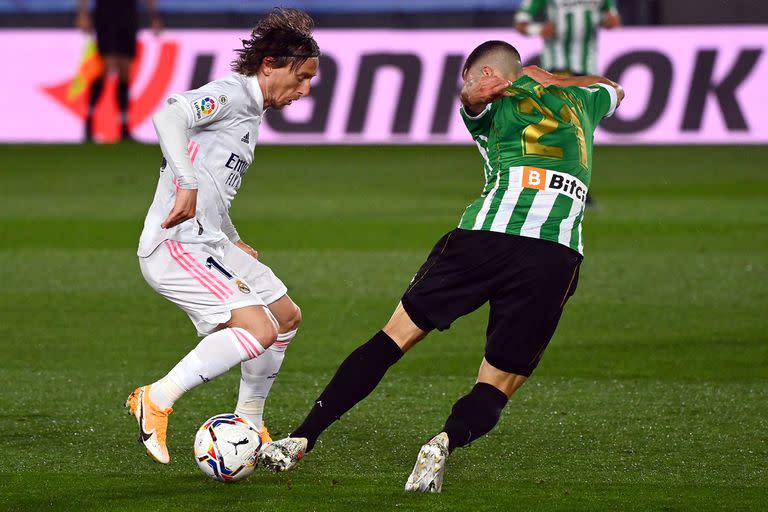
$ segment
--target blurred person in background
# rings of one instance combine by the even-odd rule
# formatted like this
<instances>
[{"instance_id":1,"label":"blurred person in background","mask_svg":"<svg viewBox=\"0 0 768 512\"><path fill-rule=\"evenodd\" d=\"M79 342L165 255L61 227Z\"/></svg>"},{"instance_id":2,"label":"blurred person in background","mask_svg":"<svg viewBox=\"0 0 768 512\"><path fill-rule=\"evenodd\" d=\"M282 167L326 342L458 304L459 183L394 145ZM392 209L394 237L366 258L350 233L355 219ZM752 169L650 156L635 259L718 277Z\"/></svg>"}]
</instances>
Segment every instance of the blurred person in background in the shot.
<instances>
[{"instance_id":1,"label":"blurred person in background","mask_svg":"<svg viewBox=\"0 0 768 512\"><path fill-rule=\"evenodd\" d=\"M540 59L542 68L554 74L565 77L593 75L597 75L597 32L601 26L610 29L621 27L622 22L614 0L524 0L515 18L515 29L524 35L541 37L546 45ZM586 202L588 206L594 206L594 200L590 193ZM534 18L543 14L544 22L534 22Z\"/></svg>"},{"instance_id":2,"label":"blurred person in background","mask_svg":"<svg viewBox=\"0 0 768 512\"><path fill-rule=\"evenodd\" d=\"M116 72L118 76L117 96L120 113L122 140L132 140L128 127L128 95L130 68L136 53L136 41L139 18L137 0L95 0L93 10L89 13L89 0L79 0L76 25L86 33L95 32L98 51L104 62L104 73L94 81L91 87L85 124L85 141L93 142L93 117L96 104L100 98L104 87L104 80L109 72ZM152 29L155 34L159 34L162 26L155 0L143 0L149 14Z\"/></svg>"},{"instance_id":3,"label":"blurred person in background","mask_svg":"<svg viewBox=\"0 0 768 512\"><path fill-rule=\"evenodd\" d=\"M597 65L597 32L601 26L610 29L620 27L622 23L614 0L524 0L515 18L515 28L524 35L542 37L546 45L541 57L541 67L552 73L563 76L573 76L594 75L598 72ZM538 24L532 20L543 13L546 20Z\"/></svg>"}]
</instances>

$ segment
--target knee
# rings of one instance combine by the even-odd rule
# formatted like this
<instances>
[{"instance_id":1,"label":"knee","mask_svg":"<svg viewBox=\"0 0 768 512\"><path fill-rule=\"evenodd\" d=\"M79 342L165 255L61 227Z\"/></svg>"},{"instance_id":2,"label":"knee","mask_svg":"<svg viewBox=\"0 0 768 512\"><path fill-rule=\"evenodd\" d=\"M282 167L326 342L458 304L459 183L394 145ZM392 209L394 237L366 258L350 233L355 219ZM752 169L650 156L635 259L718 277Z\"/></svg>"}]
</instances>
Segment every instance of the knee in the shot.
<instances>
[{"instance_id":1,"label":"knee","mask_svg":"<svg viewBox=\"0 0 768 512\"><path fill-rule=\"evenodd\" d=\"M278 329L274 322L266 315L260 315L256 317L251 317L244 321L238 322L231 326L245 330L259 342L264 348L268 348L276 341L278 333Z\"/></svg>"},{"instance_id":2,"label":"knee","mask_svg":"<svg viewBox=\"0 0 768 512\"><path fill-rule=\"evenodd\" d=\"M298 305L294 304L294 309L292 313L285 318L279 320L279 329L281 333L289 332L298 329L301 322L302 318L301 310Z\"/></svg>"},{"instance_id":3,"label":"knee","mask_svg":"<svg viewBox=\"0 0 768 512\"><path fill-rule=\"evenodd\" d=\"M278 327L270 320L262 322L248 330L262 345L265 349L270 346L276 341L278 334Z\"/></svg>"},{"instance_id":4,"label":"knee","mask_svg":"<svg viewBox=\"0 0 768 512\"><path fill-rule=\"evenodd\" d=\"M401 304L399 304L392 316L382 330L399 346L404 354L408 351L420 341L426 337L428 333L417 326L410 317Z\"/></svg>"}]
</instances>

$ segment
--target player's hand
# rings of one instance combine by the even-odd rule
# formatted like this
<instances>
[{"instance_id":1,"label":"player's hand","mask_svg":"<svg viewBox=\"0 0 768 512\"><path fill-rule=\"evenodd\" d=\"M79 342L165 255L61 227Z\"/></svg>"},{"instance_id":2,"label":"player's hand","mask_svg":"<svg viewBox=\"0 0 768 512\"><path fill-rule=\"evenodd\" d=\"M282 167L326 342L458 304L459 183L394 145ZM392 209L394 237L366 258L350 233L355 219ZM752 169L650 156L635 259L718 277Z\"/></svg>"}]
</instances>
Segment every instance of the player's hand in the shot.
<instances>
[{"instance_id":1,"label":"player's hand","mask_svg":"<svg viewBox=\"0 0 768 512\"><path fill-rule=\"evenodd\" d=\"M87 33L91 32L92 28L92 24L90 15L86 11L82 11L77 14L76 20L76 26L82 31Z\"/></svg>"},{"instance_id":2,"label":"player's hand","mask_svg":"<svg viewBox=\"0 0 768 512\"><path fill-rule=\"evenodd\" d=\"M546 71L537 66L527 66L523 68L523 73L537 82L546 87L552 85L558 85L561 80L561 78Z\"/></svg>"},{"instance_id":3,"label":"player's hand","mask_svg":"<svg viewBox=\"0 0 768 512\"><path fill-rule=\"evenodd\" d=\"M619 15L609 12L604 15L602 25L609 29L620 27L622 23Z\"/></svg>"},{"instance_id":4,"label":"player's hand","mask_svg":"<svg viewBox=\"0 0 768 512\"><path fill-rule=\"evenodd\" d=\"M468 76L463 86L460 95L461 103L472 113L478 113L488 104L503 96L509 96L512 94L505 90L511 85L509 81L494 75L484 75L478 79Z\"/></svg>"},{"instance_id":5,"label":"player's hand","mask_svg":"<svg viewBox=\"0 0 768 512\"><path fill-rule=\"evenodd\" d=\"M168 229L195 217L197 193L197 189L179 189L176 194L175 204L172 210L160 227L164 229Z\"/></svg>"},{"instance_id":6,"label":"player's hand","mask_svg":"<svg viewBox=\"0 0 768 512\"><path fill-rule=\"evenodd\" d=\"M257 251L247 244L241 240L238 240L235 244L236 246L245 252L249 255L258 260L258 251Z\"/></svg>"},{"instance_id":7,"label":"player's hand","mask_svg":"<svg viewBox=\"0 0 768 512\"><path fill-rule=\"evenodd\" d=\"M548 21L543 23L541 29L540 36L545 40L552 38L555 34L555 26L552 21Z\"/></svg>"}]
</instances>

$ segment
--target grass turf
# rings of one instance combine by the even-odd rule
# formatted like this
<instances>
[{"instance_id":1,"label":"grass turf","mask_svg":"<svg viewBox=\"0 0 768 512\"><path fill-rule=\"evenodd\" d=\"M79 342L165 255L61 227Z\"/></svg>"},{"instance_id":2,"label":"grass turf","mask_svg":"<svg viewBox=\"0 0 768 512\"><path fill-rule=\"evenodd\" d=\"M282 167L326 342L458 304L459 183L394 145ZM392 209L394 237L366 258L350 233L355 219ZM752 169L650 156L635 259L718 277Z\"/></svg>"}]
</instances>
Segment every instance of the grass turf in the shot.
<instances>
[{"instance_id":1,"label":"grass turf","mask_svg":"<svg viewBox=\"0 0 768 512\"><path fill-rule=\"evenodd\" d=\"M208 416L233 409L239 380L236 370L182 398L172 417L169 444L173 461L167 468L151 464L135 441L135 422L122 415L121 403L134 387L160 377L197 342L185 315L155 294L141 279L134 253L145 211L151 201L159 155L157 147L123 146L2 146L0 174L0 420L0 450L10 457L0 468L0 510L194 510L243 507L253 510L673 510L758 510L768 504L768 178L768 147L597 148L593 189L599 205L585 220L586 256L579 287L537 372L506 408L499 425L491 434L450 458L443 495L410 495L401 490L419 445L441 426L454 400L470 388L483 352L485 309L456 322L450 331L432 335L390 371L378 390L332 427L296 472L276 476L260 471L242 484L225 486L202 478L190 455L195 428ZM281 436L298 423L344 356L380 328L433 243L456 224L462 210L481 189L481 162L472 147L261 148L231 214L241 234L287 283L305 318L268 403L267 420L274 436Z\"/></svg>"}]
</instances>

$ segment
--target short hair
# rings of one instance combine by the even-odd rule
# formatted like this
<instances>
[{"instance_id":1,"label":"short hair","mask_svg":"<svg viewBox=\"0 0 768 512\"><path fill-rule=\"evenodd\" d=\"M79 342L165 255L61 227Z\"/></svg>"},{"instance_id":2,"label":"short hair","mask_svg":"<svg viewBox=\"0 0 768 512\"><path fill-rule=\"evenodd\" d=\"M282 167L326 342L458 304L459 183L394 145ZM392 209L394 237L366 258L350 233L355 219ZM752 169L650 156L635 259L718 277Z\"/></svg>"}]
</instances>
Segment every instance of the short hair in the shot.
<instances>
[{"instance_id":1,"label":"short hair","mask_svg":"<svg viewBox=\"0 0 768 512\"><path fill-rule=\"evenodd\" d=\"M520 55L516 48L507 42L498 40L490 40L481 44L474 49L466 59L462 72L462 76L466 75L467 71L477 63L481 59L491 54L499 51L507 53L518 61L520 61Z\"/></svg>"},{"instance_id":2,"label":"short hair","mask_svg":"<svg viewBox=\"0 0 768 512\"><path fill-rule=\"evenodd\" d=\"M255 26L249 39L242 40L243 48L234 51L239 55L232 63L233 71L250 76L255 75L266 57L271 57L275 59L273 67L280 68L290 64L292 70L296 70L303 65L306 60L320 56L320 50L311 33L314 27L314 23L311 17L301 10L286 8L274 8L260 19Z\"/></svg>"}]
</instances>

